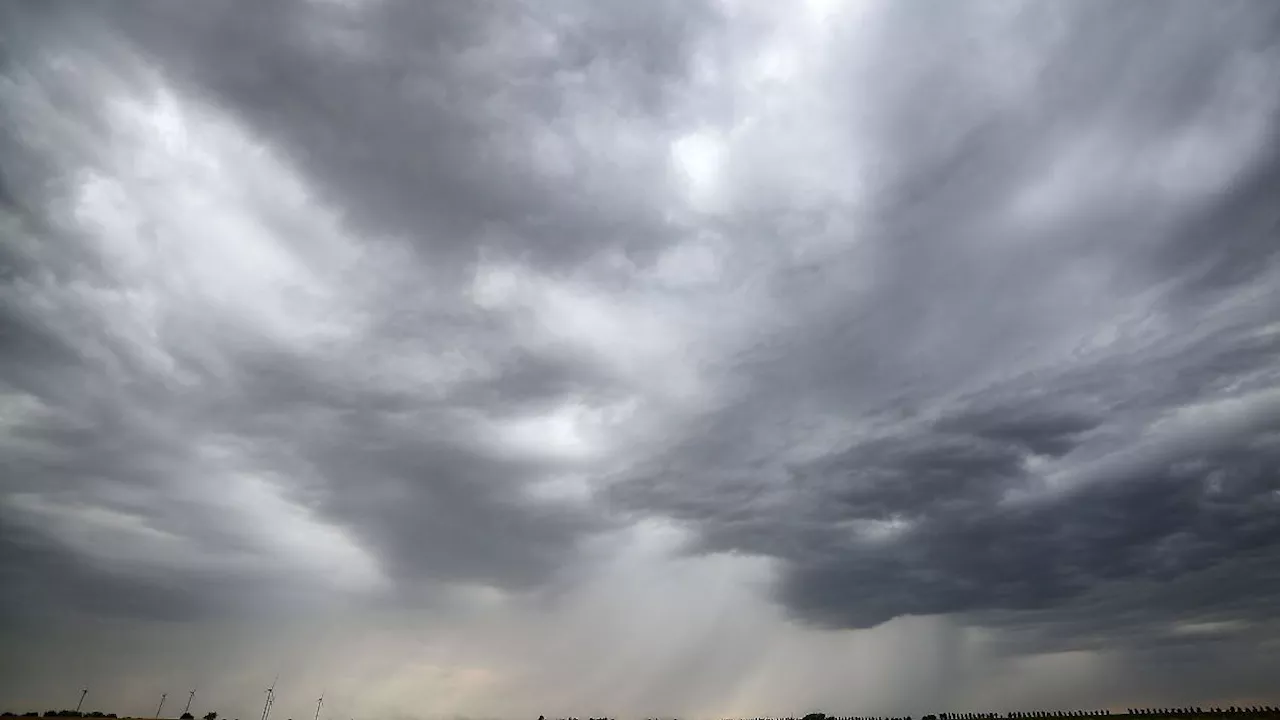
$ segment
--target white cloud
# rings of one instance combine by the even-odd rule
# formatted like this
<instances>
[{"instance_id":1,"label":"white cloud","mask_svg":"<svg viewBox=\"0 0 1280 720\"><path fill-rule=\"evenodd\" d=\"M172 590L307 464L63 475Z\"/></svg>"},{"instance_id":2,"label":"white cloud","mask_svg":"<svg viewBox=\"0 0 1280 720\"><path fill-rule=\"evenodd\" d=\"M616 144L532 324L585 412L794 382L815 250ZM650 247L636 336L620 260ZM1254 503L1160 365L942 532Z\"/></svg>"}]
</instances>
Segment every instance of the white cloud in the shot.
<instances>
[{"instance_id":1,"label":"white cloud","mask_svg":"<svg viewBox=\"0 0 1280 720\"><path fill-rule=\"evenodd\" d=\"M721 177L724 164L725 142L718 133L710 129L700 129L682 136L672 143L671 152L674 163L686 182L691 203L695 208L711 211L720 210L722 199Z\"/></svg>"}]
</instances>

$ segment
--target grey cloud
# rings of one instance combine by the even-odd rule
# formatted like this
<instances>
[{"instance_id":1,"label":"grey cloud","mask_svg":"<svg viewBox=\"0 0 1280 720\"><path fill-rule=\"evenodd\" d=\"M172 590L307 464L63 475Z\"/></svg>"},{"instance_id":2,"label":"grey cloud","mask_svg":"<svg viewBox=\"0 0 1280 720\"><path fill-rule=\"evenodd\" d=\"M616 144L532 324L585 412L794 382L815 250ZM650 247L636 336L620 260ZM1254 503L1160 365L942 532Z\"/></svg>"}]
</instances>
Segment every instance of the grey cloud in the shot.
<instances>
[{"instance_id":1,"label":"grey cloud","mask_svg":"<svg viewBox=\"0 0 1280 720\"><path fill-rule=\"evenodd\" d=\"M682 558L662 559L634 593L679 591L662 585L669 563L724 554L762 558L776 571L772 598L789 618L821 631L893 624L895 618L937 614L939 678L963 661L959 625L980 627L1000 651L1018 657L1060 650L1116 655L1183 673L1192 649L1225 659L1242 653L1273 663L1280 600L1280 338L1275 197L1279 10L1267 2L861 3L829 24L765 2L32 3L0 7L6 83L0 87L0 578L21 591L0 597L5 618L109 615L192 623L272 617L354 597L363 609L419 610L465 586L495 587L551 613L572 604L615 547L612 532L670 518L691 534ZM210 118L198 140L226 156L188 160L129 125L109 100L164 108L156 83ZM720 164L697 200L670 145L704 131ZM672 672L635 673L694 703L690 667L724 661L728 676L746 667L691 646ZM547 413L619 406L570 429ZM497 267L499 302L484 304L472 284ZM82 186L98 176L120 181L86 202ZM959 676L935 682L938 699L958 692ZM1223 676L1201 687L1262 688Z\"/></svg>"},{"instance_id":2,"label":"grey cloud","mask_svg":"<svg viewBox=\"0 0 1280 720\"><path fill-rule=\"evenodd\" d=\"M139 617L162 621L190 621L197 618L250 610L244 601L241 587L227 588L226 578L213 578L197 573L174 572L164 577L143 577L89 560L30 527L22 527L4 518L0 523L0 557L4 559L4 586L11 589L3 602L5 622L0 623L0 631L9 636L28 625L64 621L68 615Z\"/></svg>"},{"instance_id":3,"label":"grey cloud","mask_svg":"<svg viewBox=\"0 0 1280 720\"><path fill-rule=\"evenodd\" d=\"M1274 262L1275 230L1280 219L1270 199L1280 185L1280 143L1273 128L1269 141L1247 171L1234 181L1226 197L1206 208L1183 229L1160 259L1158 270L1186 275L1188 291L1229 291L1233 287L1256 279Z\"/></svg>"},{"instance_id":4,"label":"grey cloud","mask_svg":"<svg viewBox=\"0 0 1280 720\"><path fill-rule=\"evenodd\" d=\"M197 496L183 502L176 490L191 481L215 493L227 472L294 472L295 491L373 545L400 581L423 579L484 582L513 587L544 583L555 568L568 559L577 540L601 524L568 510L522 505L518 497L524 483L556 468L496 457L464 436L445 412L405 415L414 425L404 425L404 399L379 400L379 394L308 383L273 372L271 381L246 383L224 396L171 395L145 381L146 375L134 368L129 382L142 384L141 391L123 392L103 385L105 378L82 375L84 363L50 364L47 353L38 371L30 369L41 407L30 419L9 428L4 462L7 492L34 494L64 506L86 501L143 517L150 527L232 555L261 553L265 548L238 548L237 531ZM213 580L197 571L106 584L92 564L59 554L64 573L36 557L28 558L23 585L65 576L72 585L65 597L100 609L162 614L214 612L209 598L242 594L251 586L259 601L272 581L254 570ZM211 438L235 454L232 466L212 464L197 451Z\"/></svg>"},{"instance_id":5,"label":"grey cloud","mask_svg":"<svg viewBox=\"0 0 1280 720\"><path fill-rule=\"evenodd\" d=\"M1099 420L1086 414L1048 409L1039 411L1032 407L1014 408L984 408L944 418L939 425L941 429L968 433L991 442L1004 443L1032 454L1057 457L1067 453L1077 444L1079 435L1098 426Z\"/></svg>"},{"instance_id":6,"label":"grey cloud","mask_svg":"<svg viewBox=\"0 0 1280 720\"><path fill-rule=\"evenodd\" d=\"M482 246L545 262L577 262L609 245L645 253L673 232L661 209L673 199L666 188L665 158L643 150L663 137L668 90L683 78L694 39L716 15L703 3L555 3L545 4L380 2L357 12L300 2L274 4L269 10L233 1L180 12L166 2L119 7L114 19L170 72L241 115L287 151L344 207L348 221L372 234L407 238L421 246L432 264L470 262ZM594 155L590 143L616 140L620 143L606 157ZM255 22L238 22L248 13Z\"/></svg>"},{"instance_id":7,"label":"grey cloud","mask_svg":"<svg viewBox=\"0 0 1280 720\"><path fill-rule=\"evenodd\" d=\"M257 604L294 602L299 569L263 567L275 549L234 513L253 508L209 504L235 482L274 482L278 493L349 529L393 579L392 592L410 592L421 581L473 582L515 589L545 585L573 556L577 543L609 524L578 509L525 500L527 484L573 469L556 461L505 456L467 427L476 415L500 415L546 406L573 392L607 392L611 379L585 363L513 349L502 325L465 308L415 303L425 277L459 279L459 274L409 260L392 276L350 289L369 319L368 334L356 345L332 347L328 357L285 347L256 328L234 324L170 295L159 340L167 371L125 324L95 303L137 290L93 239L55 215L75 162L97 163L95 154L42 155L28 137L8 134L5 185L17 188L3 218L15 231L6 241L3 366L7 408L5 451L6 544L35 543L40 550L17 550L22 583L85 610L183 618L243 611ZM479 220L506 212L451 200L424 173L474 190L489 182L461 166L497 179L503 174L480 167L484 137L449 136L429 127L433 117L467 135L491 126L450 112L482 113L484 88L472 104L375 109L379 104L408 102L398 89L371 86L368 74L383 76L389 64L409 62L416 47L438 58L511 10L388 4L366 17L369 48L409 55L346 61L305 45L314 36L302 4L264 7L260 23L239 23L235 6L224 4L177 15L160 6L121 7L122 18L170 72L207 85L209 94L232 103L299 154L323 164L316 172L350 194L352 212L393 219L381 230L430 244L455 235L467 255ZM178 559L127 559L110 570L55 541L72 508L121 513L101 522L135 523L128 532L159 535L208 553L213 567L180 568ZM96 89L65 69L51 69L44 49L32 45L14 55L29 85L66 100L62 131L87 143L109 143L113 130L92 101ZM423 388L389 389L377 363L400 354L459 350L480 352L496 363L494 374L465 381L444 397ZM45 15L17 13L26 28L44 24L50 40L77 43L81 62L115 58L112 73L126 86L144 79L95 13L54 7ZM257 220L286 237L303 229L264 205ZM401 174L389 172L410 147L434 142ZM192 53L223 53L228 45L240 48L225 68ZM310 102L327 103L334 117L309 126ZM514 178L498 204L517 201L530 179ZM15 128L30 127L36 108L14 104ZM419 195L440 200L426 220L405 217L424 208ZM140 233L151 243L183 241L145 226ZM336 144L310 134L326 128L354 140ZM370 95L338 100L337 87ZM427 323L435 330L425 348L418 333ZM418 36L416 28L439 34L440 45ZM470 80L456 75L445 81L465 90ZM52 516L32 515L32 497ZM506 220L524 224L523 209Z\"/></svg>"},{"instance_id":8,"label":"grey cloud","mask_svg":"<svg viewBox=\"0 0 1280 720\"><path fill-rule=\"evenodd\" d=\"M893 554L861 558L856 548L841 556L811 564L800 557L786 593L798 607L835 612L846 598L862 595L861 605L873 605L866 598L869 588L894 588L884 599L892 611L924 614L949 613L978 608L1036 609L1059 604L1088 589L1113 580L1141 578L1155 583L1175 579L1232 557L1266 548L1273 554L1278 532L1272 519L1275 511L1273 457L1236 447L1207 458L1194 458L1205 465L1181 473L1170 467L1150 469L1149 474L1110 478L1038 508L984 511L977 501L955 514L935 519L929 517L893 546ZM1206 490L1203 485L1205 469L1225 475L1224 489ZM1247 594L1270 591L1259 582ZM858 622L860 614L851 614L849 621ZM872 622L888 618L869 616Z\"/></svg>"},{"instance_id":9,"label":"grey cloud","mask_svg":"<svg viewBox=\"0 0 1280 720\"><path fill-rule=\"evenodd\" d=\"M753 389L698 426L661 461L613 487L620 504L665 512L689 524L700 537L689 551L754 553L780 561L778 598L799 620L825 627L867 628L901 615L957 614L1019 634L1036 652L1072 646L1075 606L1107 629L1112 647L1156 642L1173 623L1216 614L1254 624L1276 600L1274 587L1242 571L1234 595L1178 595L1179 583L1246 557L1274 563L1277 547L1274 409L1210 420L1197 432L1140 450L1151 423L1186 405L1273 392L1276 336L1265 328L1280 304L1272 285L1279 242L1272 219L1274 110L1240 106L1263 127L1257 152L1213 191L1176 202L1159 189L1164 173L1127 178L1105 168L1106 154L1089 155L1085 187L1061 190L1073 205L1042 225L1010 226L1003 216L1014 197L1043 178L1042 159L1087 138L1109 136L1135 143L1128 167L1152 167L1160 143L1199 132L1215 138L1213 117L1231 112L1222 91L1249 62L1273 70L1280 64L1274 41L1275 12L1258 4L1233 4L1209 20L1191 3L1154 6L1034 6L1004 26L1055 40L1035 49L1001 35L972 62L953 63L974 32L995 33L975 8L904 2L873 19L886 56L884 83L849 95L880 113L868 127L889 184L848 261L810 270L782 303L804 313L805 321L780 326L775 341L755 348L742 366ZM1011 47L1037 76L1001 105L983 72L1015 72L985 59ZM823 441L828 450L799 452L805 416L816 409L856 427ZM1105 620L1110 596L1125 597L1130 583L1154 588L1127 612ZM860 260L875 269L871 278L840 281ZM1113 321L1118 332L1100 348L1088 336ZM1037 630L1021 636L1020 614ZM1014 501L1020 493L1044 494L1038 500ZM1084 283L1073 288L1062 281L1072 273Z\"/></svg>"},{"instance_id":10,"label":"grey cloud","mask_svg":"<svg viewBox=\"0 0 1280 720\"><path fill-rule=\"evenodd\" d=\"M1078 486L1032 501L1008 501L1009 492L1041 483L1024 461L1042 450L1088 452L1088 443L1069 439L1101 422L1072 415L1022 427L1023 439L1003 437L1000 429L1026 417L1014 406L1005 420L994 420L990 409L964 434L965 413L924 428L902 429L887 440L870 440L811 464L790 467L773 480L784 488L743 488L745 473L727 478L725 487L703 486L692 496L686 475L667 472L661 486L652 478L629 491L631 503L660 507L696 524L702 535L698 551L739 551L764 554L785 561L779 596L800 618L830 627L869 627L903 614L955 614L997 610L1042 611L1040 630L1052 626L1053 612L1091 594L1105 598L1110 584L1145 583L1154 587L1131 612L1141 625L1189 621L1220 612L1235 620L1264 621L1276 595L1265 576L1239 570L1235 593L1220 586L1204 594L1179 589L1178 580L1252 556L1264 565L1274 560L1280 529L1276 523L1275 408L1223 440L1201 445L1191 438L1138 459L1099 463ZM903 522L905 526L878 538L870 522ZM1062 634L1056 641L1079 642L1079 635ZM736 464L746 458L717 457L717 462ZM1105 636L1114 647L1123 636L1114 632Z\"/></svg>"},{"instance_id":11,"label":"grey cloud","mask_svg":"<svg viewBox=\"0 0 1280 720\"><path fill-rule=\"evenodd\" d=\"M461 439L424 440L421 425L408 434L368 416L355 421L346 429L342 446L314 447L308 455L315 467L335 482L335 491L325 505L332 514L369 534L400 578L428 577L481 582L494 580L513 587L543 584L564 561L579 537L605 526L594 519L563 508L531 506L519 498L521 484L535 478L539 469L526 462L487 457L481 448L467 448Z\"/></svg>"}]
</instances>

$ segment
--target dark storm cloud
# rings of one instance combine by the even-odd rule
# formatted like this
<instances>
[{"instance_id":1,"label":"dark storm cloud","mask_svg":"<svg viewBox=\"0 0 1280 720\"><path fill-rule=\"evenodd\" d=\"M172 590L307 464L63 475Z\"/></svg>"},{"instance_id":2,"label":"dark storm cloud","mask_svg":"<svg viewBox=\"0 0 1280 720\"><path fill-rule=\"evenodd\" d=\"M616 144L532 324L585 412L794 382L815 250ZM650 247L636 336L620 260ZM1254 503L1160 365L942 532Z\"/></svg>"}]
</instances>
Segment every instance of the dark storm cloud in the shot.
<instances>
[{"instance_id":1,"label":"dark storm cloud","mask_svg":"<svg viewBox=\"0 0 1280 720\"><path fill-rule=\"evenodd\" d=\"M64 619L68 609L91 615L139 617L164 621L187 621L210 615L248 609L235 601L244 589L237 587L232 594L223 587L228 578L214 578L197 573L171 573L167 577L139 578L120 574L118 568L90 561L30 528L10 527L0 520L0 557L3 561L3 583L8 590L0 604L4 611L0 631L8 634L42 618Z\"/></svg>"},{"instance_id":2,"label":"dark storm cloud","mask_svg":"<svg viewBox=\"0 0 1280 720\"><path fill-rule=\"evenodd\" d=\"M740 365L752 388L703 420L662 459L613 488L620 503L658 509L688 523L698 536L692 551L757 553L780 561L779 599L801 621L827 627L867 628L901 615L958 614L1018 633L1021 650L1147 646L1177 637L1191 644L1209 635L1172 635L1176 625L1213 617L1255 627L1280 598L1269 579L1242 569L1280 562L1277 373L1275 269L1280 252L1275 198L1276 117L1256 80L1280 72L1275 8L1261 3L1229 3L1210 13L1190 3L1035 5L1002 25L971 5L906 2L875 16L871 67L884 78L849 96L869 107L869 150L886 163L877 172L890 179L848 260L807 270L799 286L780 274L784 307L803 309ZM1223 117L1249 117L1260 125L1258 144L1228 177L1197 161L1161 166L1170 155L1203 144L1203 158L1230 152L1220 130ZM1043 207L1015 221L1017 200L1045 180L1065 179ZM1218 568L1235 568L1217 593L1206 580ZM1205 182L1206 191L1180 191L1180 182ZM1177 430L1155 424L1182 411ZM874 269L865 282L856 271L860 260Z\"/></svg>"},{"instance_id":3,"label":"dark storm cloud","mask_svg":"<svg viewBox=\"0 0 1280 720\"><path fill-rule=\"evenodd\" d=\"M1280 601L1280 484L1276 178L1277 10L1271 3L873 3L821 34L789 16L776 24L801 38L771 66L757 50L772 41L769 4L408 2L280 2L8 5L6 18L47 43L6 38L3 252L0 567L23 590L9 606L61 602L88 612L185 619L297 605L310 588L414 598L448 583L538 590L572 573L584 542L632 517L672 516L694 533L689 552L762 555L778 568L776 599L801 623L863 629L903 615L949 615L999 631L1010 652L1120 646L1137 653L1198 644L1230 651L1276 635L1266 611ZM220 119L189 143L220 157L186 160L160 119L132 136L112 102L165 106L149 82ZM717 163L703 203L672 170L669 145L706 125ZM527 425L550 412L633 402L629 421L595 420L609 442ZM572 495L580 478L612 481L604 498L546 499L546 486ZM316 199L280 190L295 170ZM143 151L169 142L161 161Z\"/></svg>"},{"instance_id":4,"label":"dark storm cloud","mask_svg":"<svg viewBox=\"0 0 1280 720\"><path fill-rule=\"evenodd\" d=\"M666 464L662 476L623 490L636 505L662 507L700 529L699 550L756 552L784 561L779 597L800 619L831 627L870 627L902 614L955 614L1000 610L1038 611L1028 623L1047 646L1117 647L1132 633L1140 643L1170 632L1175 623L1224 618L1249 624L1268 620L1279 590L1265 569L1275 564L1280 547L1280 476L1276 475L1280 401L1272 390L1241 417L1207 418L1194 430L1148 441L1127 434L1124 450L1091 462L1090 447L1107 447L1106 430L1127 414L1118 406L1096 419L1081 414L1037 415L1020 406L958 412L933 421L902 422L886 434L806 464L742 466L750 457L714 456L715 469ZM1027 463L1036 456L1070 476L1061 489ZM1251 369L1270 370L1280 345L1273 339L1266 357L1256 357ZM1216 582L1196 580L1218 566L1235 569ZM724 478L724 486L695 484L699 475ZM995 626L1018 627L1018 621L1004 616ZM1058 400L1067 405L1073 400L1069 386ZM1041 496L1018 499L1019 489ZM1081 625L1100 625L1087 635Z\"/></svg>"},{"instance_id":5,"label":"dark storm cloud","mask_svg":"<svg viewBox=\"0 0 1280 720\"><path fill-rule=\"evenodd\" d=\"M425 3L395 0L354 9L297 1L263 7L247 2L227 2L182 9L168 3L139 3L112 9L115 20L181 82L190 83L238 113L291 154L342 205L353 225L376 235L404 237L423 247L433 263L471 260L481 243L537 261L573 263L611 245L638 252L667 241L665 157L645 150L665 134L667 96L679 89L695 39L716 16L706 3ZM589 143L613 135L619 143L606 157L595 154Z\"/></svg>"},{"instance_id":6,"label":"dark storm cloud","mask_svg":"<svg viewBox=\"0 0 1280 720\"><path fill-rule=\"evenodd\" d=\"M1221 201L1210 205L1190 220L1160 256L1157 271L1185 275L1188 291L1230 292L1232 288L1256 279L1274 260L1276 227L1280 222L1280 212L1272 201L1280 185L1280 129L1273 129L1268 143L1259 152L1251 167L1227 188Z\"/></svg>"},{"instance_id":7,"label":"dark storm cloud","mask_svg":"<svg viewBox=\"0 0 1280 720\"><path fill-rule=\"evenodd\" d=\"M583 538L607 525L579 508L527 499L528 484L571 470L569 462L510 453L473 428L474 419L545 410L573 394L609 394L613 379L586 360L513 347L503 324L422 287L462 281L481 246L566 263L609 244L660 243L664 165L644 153L592 159L573 133L658 132L668 87L678 83L696 26L714 18L684 6L560 5L540 13L514 5L374 3L363 10L288 1L265 6L224 2L179 9L166 3L97 8L11 6L6 14L25 34L6 37L13 74L38 94L6 105L17 121L5 135L6 239L3 378L11 399L5 444L5 551L25 559L9 569L35 595L93 611L184 617L220 612L286 592L308 570L262 564L278 549L267 517L239 518L262 485L348 530L399 590L423 581L472 582L522 589L548 583ZM93 237L57 216L79 169L103 163L114 129L95 100L106 89L49 58L60 49L120 87L143 82L132 53L140 52L178 86L208 97L282 148L341 206L349 227L416 248L359 298L368 334L356 345L299 351L262 332L167 298L163 369L130 326L97 303L138 290ZM443 395L423 385L387 385L385 362L407 352L403 373L428 354L460 350L494 365L493 373L464 377ZM41 146L16 128L31 127L40 100L59 108L81 146ZM301 243L311 228L258 200L257 221ZM540 135L567 176L546 178L527 141ZM174 228L139 227L147 243L174 242ZM120 532L147 539L138 546L110 547ZM582 116L587 101L605 102L610 111ZM120 561L83 555L95 545ZM198 547L208 564L188 560ZM168 548L153 557L149 541Z\"/></svg>"},{"instance_id":8,"label":"dark storm cloud","mask_svg":"<svg viewBox=\"0 0 1280 720\"><path fill-rule=\"evenodd\" d=\"M935 516L927 508L946 503L946 495L938 492L913 505L920 525L892 543L892 554L881 550L861 559L855 547L830 559L806 552L795 558L786 593L793 605L814 615L829 611L835 623L873 624L897 613L930 614L993 608L1032 609L1058 605L1099 584L1123 579L1165 582L1259 549L1273 551L1280 534L1276 521L1274 452L1252 450L1247 444L1210 453L1160 459L1156 465L1122 469L1118 476L1099 478L1062 496L1026 507L1000 508L997 498L970 491L963 506L952 503ZM904 465L901 480L934 476L936 457L914 457ZM999 481L1001 469L951 461L946 470ZM873 588L893 589L877 598L885 605L880 616L865 613L875 606L869 591ZM861 597L844 616L838 609L852 597ZM1247 594L1275 591L1260 581ZM879 509L862 502L850 515Z\"/></svg>"}]
</instances>

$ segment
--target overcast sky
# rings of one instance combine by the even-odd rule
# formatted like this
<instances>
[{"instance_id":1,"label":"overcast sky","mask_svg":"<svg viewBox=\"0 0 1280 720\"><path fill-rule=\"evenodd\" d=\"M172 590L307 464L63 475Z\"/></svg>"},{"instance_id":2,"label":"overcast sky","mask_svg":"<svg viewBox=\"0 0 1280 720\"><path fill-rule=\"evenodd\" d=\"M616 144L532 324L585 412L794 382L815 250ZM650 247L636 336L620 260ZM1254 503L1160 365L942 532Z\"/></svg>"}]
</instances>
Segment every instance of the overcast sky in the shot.
<instances>
[{"instance_id":1,"label":"overcast sky","mask_svg":"<svg viewBox=\"0 0 1280 720\"><path fill-rule=\"evenodd\" d=\"M0 0L0 710L71 708L87 686L86 709L151 716L162 692L175 714L197 688L193 710L256 719L266 686L280 676L273 718L310 718L323 691L323 718L713 717L814 711L877 714L1280 700L1280 60L1280 3L1231 1L795 0L242 0L82 2Z\"/></svg>"}]
</instances>

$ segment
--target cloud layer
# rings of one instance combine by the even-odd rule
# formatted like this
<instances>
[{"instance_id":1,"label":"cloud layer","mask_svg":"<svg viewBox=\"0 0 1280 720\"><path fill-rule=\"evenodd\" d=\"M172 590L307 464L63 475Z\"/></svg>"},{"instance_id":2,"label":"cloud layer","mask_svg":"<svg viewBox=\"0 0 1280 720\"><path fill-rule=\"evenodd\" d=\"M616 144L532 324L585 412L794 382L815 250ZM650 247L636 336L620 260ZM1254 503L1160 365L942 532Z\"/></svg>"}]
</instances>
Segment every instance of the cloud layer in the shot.
<instances>
[{"instance_id":1,"label":"cloud layer","mask_svg":"<svg viewBox=\"0 0 1280 720\"><path fill-rule=\"evenodd\" d=\"M1267 2L977 2L830 0L783 6L753 2L209 2L191 6L143 0L115 6L12 2L0 11L0 426L0 631L34 655L0 694L45 705L95 676L122 702L149 703L154 683L208 682L249 713L264 681L281 668L299 684L344 685L346 713L371 715L706 714L798 711L815 703L863 714L938 711L937 704L1201 702L1262 697L1280 646L1273 610L1280 601L1280 124L1280 9ZM126 657L87 653L69 680L36 656L57 644L31 627L74 628Z\"/></svg>"}]
</instances>

